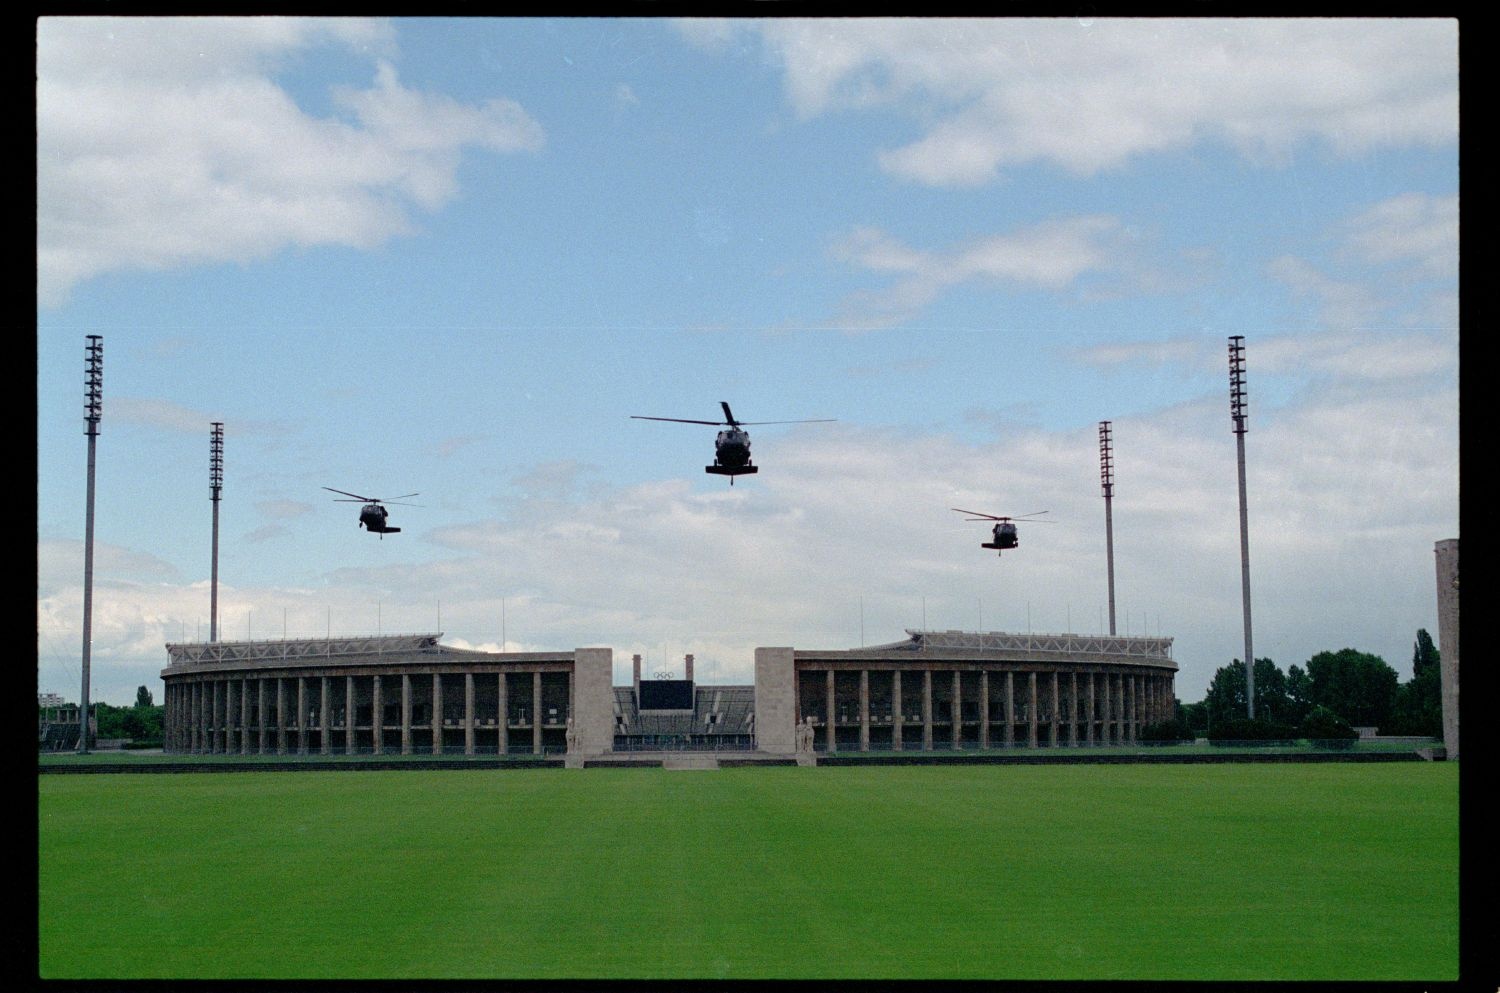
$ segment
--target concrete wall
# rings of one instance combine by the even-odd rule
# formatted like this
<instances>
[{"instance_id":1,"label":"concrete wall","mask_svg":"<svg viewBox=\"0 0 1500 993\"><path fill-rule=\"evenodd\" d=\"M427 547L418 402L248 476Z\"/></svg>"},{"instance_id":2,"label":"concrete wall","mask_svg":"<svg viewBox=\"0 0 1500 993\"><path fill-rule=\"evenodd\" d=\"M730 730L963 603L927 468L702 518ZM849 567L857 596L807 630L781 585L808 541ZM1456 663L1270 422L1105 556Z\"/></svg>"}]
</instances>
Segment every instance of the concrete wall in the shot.
<instances>
[{"instance_id":1,"label":"concrete wall","mask_svg":"<svg viewBox=\"0 0 1500 993\"><path fill-rule=\"evenodd\" d=\"M1459 625L1459 543L1457 539L1445 539L1435 544L1441 688L1444 744L1447 758L1456 760L1459 756L1459 653L1460 646Z\"/></svg>"},{"instance_id":2,"label":"concrete wall","mask_svg":"<svg viewBox=\"0 0 1500 993\"><path fill-rule=\"evenodd\" d=\"M573 693L573 711L574 729L578 736L577 749L581 754L596 754L612 752L614 735L612 667L612 648L580 648L575 650L575 659Z\"/></svg>"},{"instance_id":3,"label":"concrete wall","mask_svg":"<svg viewBox=\"0 0 1500 993\"><path fill-rule=\"evenodd\" d=\"M795 753L795 676L794 655L792 647L776 647L755 649L755 726L756 748L761 751L784 754Z\"/></svg>"}]
</instances>

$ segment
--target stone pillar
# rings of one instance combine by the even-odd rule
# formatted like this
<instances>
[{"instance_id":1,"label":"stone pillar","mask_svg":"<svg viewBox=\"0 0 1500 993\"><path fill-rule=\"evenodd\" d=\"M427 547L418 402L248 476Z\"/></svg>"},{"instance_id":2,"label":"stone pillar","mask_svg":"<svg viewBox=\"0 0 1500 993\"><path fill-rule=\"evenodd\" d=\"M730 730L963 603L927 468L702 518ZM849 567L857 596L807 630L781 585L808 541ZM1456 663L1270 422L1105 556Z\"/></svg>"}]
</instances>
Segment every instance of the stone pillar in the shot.
<instances>
[{"instance_id":1,"label":"stone pillar","mask_svg":"<svg viewBox=\"0 0 1500 993\"><path fill-rule=\"evenodd\" d=\"M932 701L932 674L930 669L923 669L923 676L922 717L923 723L923 750L929 750L933 748Z\"/></svg>"},{"instance_id":2,"label":"stone pillar","mask_svg":"<svg viewBox=\"0 0 1500 993\"><path fill-rule=\"evenodd\" d=\"M1005 723L1004 744L1008 748L1014 745L1014 675L1013 671L1006 671L1005 676Z\"/></svg>"},{"instance_id":3,"label":"stone pillar","mask_svg":"<svg viewBox=\"0 0 1500 993\"><path fill-rule=\"evenodd\" d=\"M1115 744L1125 744L1125 676L1116 671L1115 676L1115 693L1110 701L1110 712L1115 718Z\"/></svg>"},{"instance_id":4,"label":"stone pillar","mask_svg":"<svg viewBox=\"0 0 1500 993\"><path fill-rule=\"evenodd\" d=\"M320 686L320 752L325 755L331 754L331 716L330 693L330 677L322 676Z\"/></svg>"},{"instance_id":5,"label":"stone pillar","mask_svg":"<svg viewBox=\"0 0 1500 993\"><path fill-rule=\"evenodd\" d=\"M1028 674L1029 697L1030 701L1029 708L1029 746L1034 749L1038 744L1038 729L1037 725L1038 711L1037 672L1031 670Z\"/></svg>"},{"instance_id":6,"label":"stone pillar","mask_svg":"<svg viewBox=\"0 0 1500 993\"><path fill-rule=\"evenodd\" d=\"M210 744L209 752L214 753L221 751L222 710L221 705L221 680L215 679L212 683L209 732Z\"/></svg>"},{"instance_id":7,"label":"stone pillar","mask_svg":"<svg viewBox=\"0 0 1500 993\"><path fill-rule=\"evenodd\" d=\"M633 681L632 683L634 696L638 707L639 703L639 686L641 679L641 657L638 653L632 656L632 663Z\"/></svg>"},{"instance_id":8,"label":"stone pillar","mask_svg":"<svg viewBox=\"0 0 1500 993\"><path fill-rule=\"evenodd\" d=\"M979 746L981 750L989 749L989 709L988 670L981 670L979 677L979 710L980 714L979 735Z\"/></svg>"},{"instance_id":9,"label":"stone pillar","mask_svg":"<svg viewBox=\"0 0 1500 993\"><path fill-rule=\"evenodd\" d=\"M1119 708L1118 712L1119 720L1119 735L1121 744L1129 742L1129 719L1130 715L1127 694L1129 678L1126 674L1122 673L1117 676L1117 693Z\"/></svg>"},{"instance_id":10,"label":"stone pillar","mask_svg":"<svg viewBox=\"0 0 1500 993\"><path fill-rule=\"evenodd\" d=\"M1115 731L1113 722L1115 701L1114 694L1114 675L1110 673L1103 673L1103 686L1101 720L1101 736L1103 744L1108 745L1116 743L1114 735Z\"/></svg>"},{"instance_id":11,"label":"stone pillar","mask_svg":"<svg viewBox=\"0 0 1500 993\"><path fill-rule=\"evenodd\" d=\"M250 679L241 679L240 732L241 754L247 754L251 753L250 732Z\"/></svg>"},{"instance_id":12,"label":"stone pillar","mask_svg":"<svg viewBox=\"0 0 1500 993\"><path fill-rule=\"evenodd\" d=\"M195 681L190 684L189 722L190 726L190 752L199 753L202 749L201 722L201 683Z\"/></svg>"},{"instance_id":13,"label":"stone pillar","mask_svg":"<svg viewBox=\"0 0 1500 993\"><path fill-rule=\"evenodd\" d=\"M859 742L859 750L868 752L870 748L869 679L869 670L861 669L859 675L859 719L860 723Z\"/></svg>"},{"instance_id":14,"label":"stone pillar","mask_svg":"<svg viewBox=\"0 0 1500 993\"><path fill-rule=\"evenodd\" d=\"M268 723L268 700L266 680L262 678L257 680L257 713L258 735L258 753L267 754L270 749L270 741Z\"/></svg>"},{"instance_id":15,"label":"stone pillar","mask_svg":"<svg viewBox=\"0 0 1500 993\"><path fill-rule=\"evenodd\" d=\"M684 663L685 667L685 677L687 681L692 681L694 677L694 655L690 653L685 655Z\"/></svg>"},{"instance_id":16,"label":"stone pillar","mask_svg":"<svg viewBox=\"0 0 1500 993\"><path fill-rule=\"evenodd\" d=\"M378 755L383 753L383 709L382 676L378 673L372 676L372 752Z\"/></svg>"},{"instance_id":17,"label":"stone pillar","mask_svg":"<svg viewBox=\"0 0 1500 993\"><path fill-rule=\"evenodd\" d=\"M356 699L354 680L353 675L346 675L345 680L345 748L346 754L352 755L356 753L357 732Z\"/></svg>"},{"instance_id":18,"label":"stone pillar","mask_svg":"<svg viewBox=\"0 0 1500 993\"><path fill-rule=\"evenodd\" d=\"M1077 729L1078 691L1077 671L1070 672L1070 680L1068 717L1069 743L1070 747L1076 747L1078 743Z\"/></svg>"},{"instance_id":19,"label":"stone pillar","mask_svg":"<svg viewBox=\"0 0 1500 993\"><path fill-rule=\"evenodd\" d=\"M432 737L431 753L438 756L442 751L443 730L441 680L440 674L435 672L432 676L432 711L431 715Z\"/></svg>"},{"instance_id":20,"label":"stone pillar","mask_svg":"<svg viewBox=\"0 0 1500 993\"><path fill-rule=\"evenodd\" d=\"M400 748L403 755L412 753L411 715L411 677L409 673L401 673L401 705Z\"/></svg>"},{"instance_id":21,"label":"stone pillar","mask_svg":"<svg viewBox=\"0 0 1500 993\"><path fill-rule=\"evenodd\" d=\"M1091 671L1088 675L1086 707L1086 743L1091 746L1095 743L1095 722L1096 718L1095 701L1095 673Z\"/></svg>"},{"instance_id":22,"label":"stone pillar","mask_svg":"<svg viewBox=\"0 0 1500 993\"><path fill-rule=\"evenodd\" d=\"M962 715L961 704L961 670L955 669L952 674L952 698L950 707L951 723L951 744L953 749L957 750L961 748L962 741L961 732Z\"/></svg>"},{"instance_id":23,"label":"stone pillar","mask_svg":"<svg viewBox=\"0 0 1500 993\"><path fill-rule=\"evenodd\" d=\"M1460 645L1459 539L1445 539L1435 543L1437 591L1439 659L1443 738L1447 759L1459 759L1459 667Z\"/></svg>"},{"instance_id":24,"label":"stone pillar","mask_svg":"<svg viewBox=\"0 0 1500 993\"><path fill-rule=\"evenodd\" d=\"M277 750L278 754L286 754L288 750L287 735L285 679L276 676L276 702Z\"/></svg>"},{"instance_id":25,"label":"stone pillar","mask_svg":"<svg viewBox=\"0 0 1500 993\"><path fill-rule=\"evenodd\" d=\"M472 672L465 672L465 702L464 723L465 755L473 755L475 751L474 710L474 700L475 696L474 677Z\"/></svg>"},{"instance_id":26,"label":"stone pillar","mask_svg":"<svg viewBox=\"0 0 1500 993\"><path fill-rule=\"evenodd\" d=\"M793 754L796 749L795 727L799 716L796 711L794 654L791 647L755 648L755 711L754 720L756 749L775 754Z\"/></svg>"},{"instance_id":27,"label":"stone pillar","mask_svg":"<svg viewBox=\"0 0 1500 993\"><path fill-rule=\"evenodd\" d=\"M507 676L506 671L498 672L497 701L497 719L498 731L497 742L498 754L502 757L507 754L508 746L508 699Z\"/></svg>"},{"instance_id":28,"label":"stone pillar","mask_svg":"<svg viewBox=\"0 0 1500 993\"><path fill-rule=\"evenodd\" d=\"M1054 670L1051 674L1050 684L1051 694L1051 718L1049 722L1049 745L1055 748L1058 743L1058 726L1061 710L1060 706L1058 673Z\"/></svg>"},{"instance_id":29,"label":"stone pillar","mask_svg":"<svg viewBox=\"0 0 1500 993\"><path fill-rule=\"evenodd\" d=\"M904 718L902 703L901 682L902 671L897 669L892 671L892 714L893 718L892 731L892 751L902 751Z\"/></svg>"},{"instance_id":30,"label":"stone pillar","mask_svg":"<svg viewBox=\"0 0 1500 993\"><path fill-rule=\"evenodd\" d=\"M574 652L572 705L573 734L574 740L570 745L585 755L595 755L613 752L614 726L613 656L611 648L577 648Z\"/></svg>"},{"instance_id":31,"label":"stone pillar","mask_svg":"<svg viewBox=\"0 0 1500 993\"><path fill-rule=\"evenodd\" d=\"M307 711L305 677L298 676L297 681L297 720L296 724L298 739L298 754L304 754L308 753L307 732Z\"/></svg>"},{"instance_id":32,"label":"stone pillar","mask_svg":"<svg viewBox=\"0 0 1500 993\"><path fill-rule=\"evenodd\" d=\"M542 681L540 669L533 671L533 754L541 755L543 751L542 738Z\"/></svg>"}]
</instances>

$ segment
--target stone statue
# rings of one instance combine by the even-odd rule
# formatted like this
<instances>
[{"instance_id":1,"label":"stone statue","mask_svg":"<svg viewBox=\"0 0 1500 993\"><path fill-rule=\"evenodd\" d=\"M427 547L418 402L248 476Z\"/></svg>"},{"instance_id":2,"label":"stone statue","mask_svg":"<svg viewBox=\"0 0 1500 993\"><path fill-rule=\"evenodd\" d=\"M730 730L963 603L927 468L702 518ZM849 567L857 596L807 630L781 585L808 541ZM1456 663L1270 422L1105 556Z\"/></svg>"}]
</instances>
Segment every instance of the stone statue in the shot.
<instances>
[{"instance_id":1,"label":"stone statue","mask_svg":"<svg viewBox=\"0 0 1500 993\"><path fill-rule=\"evenodd\" d=\"M578 733L575 729L573 719L569 717L566 723L565 739L568 753L575 753L578 749Z\"/></svg>"}]
</instances>

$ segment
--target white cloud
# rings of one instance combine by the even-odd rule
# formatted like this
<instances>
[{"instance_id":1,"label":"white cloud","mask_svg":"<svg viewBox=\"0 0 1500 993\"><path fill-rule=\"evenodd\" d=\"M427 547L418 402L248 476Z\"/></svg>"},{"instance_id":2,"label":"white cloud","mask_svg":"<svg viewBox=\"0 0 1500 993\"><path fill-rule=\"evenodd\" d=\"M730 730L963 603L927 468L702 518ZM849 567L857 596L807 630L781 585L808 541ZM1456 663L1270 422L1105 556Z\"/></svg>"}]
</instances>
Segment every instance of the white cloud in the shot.
<instances>
[{"instance_id":1,"label":"white cloud","mask_svg":"<svg viewBox=\"0 0 1500 993\"><path fill-rule=\"evenodd\" d=\"M1336 226L1329 234L1339 243L1328 266L1348 266L1357 274L1344 279L1330 273L1322 266L1295 255L1282 255L1267 263L1267 275L1286 285L1296 299L1310 301L1317 314L1309 321L1337 330L1382 324L1456 328L1455 285L1458 261L1458 197L1437 197L1411 192L1376 203ZM1417 300L1403 299L1403 294L1417 294Z\"/></svg>"},{"instance_id":2,"label":"white cloud","mask_svg":"<svg viewBox=\"0 0 1500 993\"><path fill-rule=\"evenodd\" d=\"M756 431L758 474L732 489L678 477L619 489L576 485L579 466L539 465L504 514L427 535L450 553L440 561L337 570L317 589L238 589L222 594L224 623L235 638L252 618L258 636L280 636L284 610L293 637L376 631L444 630L454 644L515 648L561 651L595 643L614 647L617 681L628 679L630 653L641 652L649 668L681 668L681 655L693 651L704 679L749 683L756 646L849 647L869 643L899 639L905 627L944 627L1093 632L1104 625L1104 544L1095 426L1059 431L1011 427L980 444L918 431L865 428L841 423ZM1433 541L1457 535L1457 391L1452 338L1388 335L1366 348L1357 334L1311 339L1268 337L1251 341L1253 366L1303 384L1288 403L1256 408L1247 444L1256 649L1284 667L1345 644L1382 655L1403 674L1417 627L1436 632L1431 558ZM1242 652L1235 454L1223 397L1216 395L1153 413L1114 420L1116 487L1114 511L1119 629L1173 635L1183 699L1200 699L1214 670ZM106 621L95 625L102 667L189 631L208 609L203 586L145 578L113 581L96 595ZM999 558L979 548L985 531L950 511L951 506L1009 515L1046 510L1053 524L1023 528L1020 548ZM77 644L79 598L70 584L39 595L39 626L51 645ZM546 499L546 514L525 508Z\"/></svg>"},{"instance_id":3,"label":"white cloud","mask_svg":"<svg viewBox=\"0 0 1500 993\"><path fill-rule=\"evenodd\" d=\"M541 127L511 100L497 99L466 107L442 95L404 89L390 63L394 41L389 25L371 21L266 18L42 18L37 29L37 209L38 297L43 306L57 305L80 280L123 268L158 269L265 257L290 246L339 245L368 248L409 230L408 205L433 211L455 195L458 157L470 145L501 152L539 149L544 141ZM373 59L372 88L339 87L332 96L348 117L315 117L303 111L272 76L280 65L327 44Z\"/></svg>"},{"instance_id":4,"label":"white cloud","mask_svg":"<svg viewBox=\"0 0 1500 993\"><path fill-rule=\"evenodd\" d=\"M113 420L156 428L175 433L208 434L210 423L215 419L206 414L160 398L124 396L108 400L104 414Z\"/></svg>"},{"instance_id":5,"label":"white cloud","mask_svg":"<svg viewBox=\"0 0 1500 993\"><path fill-rule=\"evenodd\" d=\"M1459 234L1458 196L1436 197L1419 193L1408 193L1377 203L1348 222L1345 229L1347 251L1360 261L1376 265L1393 265L1410 269L1420 276L1449 279L1457 274Z\"/></svg>"},{"instance_id":6,"label":"white cloud","mask_svg":"<svg viewBox=\"0 0 1500 993\"><path fill-rule=\"evenodd\" d=\"M897 281L881 290L858 292L845 301L843 312L831 323L845 330L862 330L887 327L906 321L951 288L970 282L995 282L1056 292L1068 287L1084 275L1120 269L1131 252L1118 220L1101 215L1054 219L1006 233L982 238L946 251L923 251L905 246L883 231L867 227L854 230L831 246L834 257L871 271L899 275Z\"/></svg>"},{"instance_id":7,"label":"white cloud","mask_svg":"<svg viewBox=\"0 0 1500 993\"><path fill-rule=\"evenodd\" d=\"M780 19L682 23L684 37L711 52L732 52L736 41L756 36L783 70L787 100L802 120L841 110L890 105L908 113L925 131L916 141L879 152L880 165L894 174L932 186L974 186L993 180L1003 168L1048 161L1083 176L1119 166L1132 157L1212 140L1227 142L1251 159L1281 158L1297 143L1316 139L1342 155L1379 147L1451 144L1457 136L1457 22L1450 19L1041 19L849 18L812 20Z\"/></svg>"},{"instance_id":8,"label":"white cloud","mask_svg":"<svg viewBox=\"0 0 1500 993\"><path fill-rule=\"evenodd\" d=\"M254 504L257 511L264 517L281 520L297 518L312 512L314 508L307 502L284 499L259 501Z\"/></svg>"},{"instance_id":9,"label":"white cloud","mask_svg":"<svg viewBox=\"0 0 1500 993\"><path fill-rule=\"evenodd\" d=\"M1271 260L1266 266L1266 275L1286 285L1296 300L1310 302L1312 309L1311 313L1297 312L1293 319L1294 323L1323 328L1342 329L1367 326L1377 321L1386 310L1386 304L1380 298L1375 287L1365 282L1333 278L1312 263L1297 256L1283 255Z\"/></svg>"}]
</instances>

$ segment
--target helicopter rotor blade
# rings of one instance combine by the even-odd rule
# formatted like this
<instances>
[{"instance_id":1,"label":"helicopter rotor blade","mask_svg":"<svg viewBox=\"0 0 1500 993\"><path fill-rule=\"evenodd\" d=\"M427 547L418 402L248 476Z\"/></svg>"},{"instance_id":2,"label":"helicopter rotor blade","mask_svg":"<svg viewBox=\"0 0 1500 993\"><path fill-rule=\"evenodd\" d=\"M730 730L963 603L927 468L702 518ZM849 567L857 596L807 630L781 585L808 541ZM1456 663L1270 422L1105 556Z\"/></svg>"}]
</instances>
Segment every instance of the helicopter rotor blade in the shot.
<instances>
[{"instance_id":1,"label":"helicopter rotor blade","mask_svg":"<svg viewBox=\"0 0 1500 993\"><path fill-rule=\"evenodd\" d=\"M385 500L379 501L385 503L390 503L396 501L403 500L420 494L418 493L412 493L399 496L390 500Z\"/></svg>"},{"instance_id":2,"label":"helicopter rotor blade","mask_svg":"<svg viewBox=\"0 0 1500 993\"><path fill-rule=\"evenodd\" d=\"M805 419L803 420L791 420L756 422L735 422L741 426L749 426L779 424L810 423L819 423L834 422L838 419Z\"/></svg>"},{"instance_id":3,"label":"helicopter rotor blade","mask_svg":"<svg viewBox=\"0 0 1500 993\"><path fill-rule=\"evenodd\" d=\"M371 501L373 498L366 497L340 490L324 486L321 488L353 498L356 500L367 502Z\"/></svg>"},{"instance_id":4,"label":"helicopter rotor blade","mask_svg":"<svg viewBox=\"0 0 1500 993\"><path fill-rule=\"evenodd\" d=\"M734 418L727 402L721 401L721 406L726 416L726 419L725 423L730 426L738 426L739 423Z\"/></svg>"},{"instance_id":5,"label":"helicopter rotor blade","mask_svg":"<svg viewBox=\"0 0 1500 993\"><path fill-rule=\"evenodd\" d=\"M640 419L680 423L699 424L713 426L720 426L723 422L657 417L650 417L638 415L630 415L632 419Z\"/></svg>"},{"instance_id":6,"label":"helicopter rotor blade","mask_svg":"<svg viewBox=\"0 0 1500 993\"><path fill-rule=\"evenodd\" d=\"M981 519L988 520L1001 521L1010 520L1010 518L992 515L956 508L949 508L956 512L975 515L969 519L977 520Z\"/></svg>"}]
</instances>

